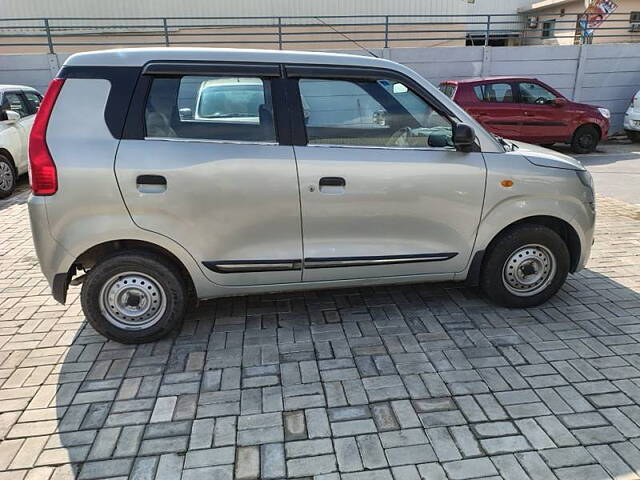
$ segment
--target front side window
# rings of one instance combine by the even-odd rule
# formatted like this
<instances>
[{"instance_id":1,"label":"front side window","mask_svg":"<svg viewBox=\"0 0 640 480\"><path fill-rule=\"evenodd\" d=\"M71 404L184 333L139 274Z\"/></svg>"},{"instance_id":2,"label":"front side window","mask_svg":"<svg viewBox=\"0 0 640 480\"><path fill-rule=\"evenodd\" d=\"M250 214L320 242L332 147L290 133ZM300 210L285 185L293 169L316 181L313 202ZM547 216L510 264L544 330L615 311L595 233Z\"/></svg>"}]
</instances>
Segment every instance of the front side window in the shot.
<instances>
[{"instance_id":1,"label":"front side window","mask_svg":"<svg viewBox=\"0 0 640 480\"><path fill-rule=\"evenodd\" d=\"M5 92L3 99L2 110L11 110L19 114L21 118L30 114L27 107L21 96L17 93L11 92Z\"/></svg>"},{"instance_id":2,"label":"front side window","mask_svg":"<svg viewBox=\"0 0 640 480\"><path fill-rule=\"evenodd\" d=\"M186 76L179 78L165 78L159 77L153 79L145 110L146 137L202 139L226 141L275 142L276 138L269 81L258 78L195 76Z\"/></svg>"},{"instance_id":3,"label":"front side window","mask_svg":"<svg viewBox=\"0 0 640 480\"><path fill-rule=\"evenodd\" d=\"M519 84L520 98L521 103L545 105L557 97L555 94L540 85L536 83L528 83L524 82Z\"/></svg>"},{"instance_id":4,"label":"front side window","mask_svg":"<svg viewBox=\"0 0 640 480\"><path fill-rule=\"evenodd\" d=\"M309 145L331 145L400 148L443 148L452 147L452 122L436 111L423 99L401 83L389 79L369 80L348 80L300 79L299 85L308 140Z\"/></svg>"},{"instance_id":5,"label":"front side window","mask_svg":"<svg viewBox=\"0 0 640 480\"><path fill-rule=\"evenodd\" d=\"M31 114L35 114L39 108L40 104L42 100L42 96L35 92L28 91L23 93L27 101L27 105Z\"/></svg>"},{"instance_id":6,"label":"front side window","mask_svg":"<svg viewBox=\"0 0 640 480\"><path fill-rule=\"evenodd\" d=\"M505 83L492 83L488 84L485 84L474 86L474 91L477 98L482 102L501 103L512 103L514 100L513 89L511 84Z\"/></svg>"}]
</instances>

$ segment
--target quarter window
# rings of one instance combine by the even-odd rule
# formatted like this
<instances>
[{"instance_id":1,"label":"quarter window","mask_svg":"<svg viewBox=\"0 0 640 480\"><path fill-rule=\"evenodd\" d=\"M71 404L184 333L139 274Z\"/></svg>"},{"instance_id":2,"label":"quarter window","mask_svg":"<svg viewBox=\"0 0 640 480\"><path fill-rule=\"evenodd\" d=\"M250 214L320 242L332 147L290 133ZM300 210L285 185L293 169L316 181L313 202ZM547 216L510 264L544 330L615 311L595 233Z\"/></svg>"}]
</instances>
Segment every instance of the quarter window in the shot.
<instances>
[{"instance_id":1,"label":"quarter window","mask_svg":"<svg viewBox=\"0 0 640 480\"><path fill-rule=\"evenodd\" d=\"M474 87L474 91L478 100L483 102L500 103L512 103L514 100L513 89L511 84L505 83L492 83L488 84L478 85Z\"/></svg>"},{"instance_id":2,"label":"quarter window","mask_svg":"<svg viewBox=\"0 0 640 480\"><path fill-rule=\"evenodd\" d=\"M261 78L184 76L180 78L153 78L145 111L146 137L186 138L228 141L275 142L276 138L269 81Z\"/></svg>"},{"instance_id":3,"label":"quarter window","mask_svg":"<svg viewBox=\"0 0 640 480\"><path fill-rule=\"evenodd\" d=\"M521 103L543 105L556 98L556 95L540 85L536 83L519 83L520 99Z\"/></svg>"},{"instance_id":4,"label":"quarter window","mask_svg":"<svg viewBox=\"0 0 640 480\"><path fill-rule=\"evenodd\" d=\"M371 80L347 80L301 79L299 85L309 145L331 145L396 148L452 148L452 122L437 112L426 102L402 83L387 79Z\"/></svg>"}]
</instances>

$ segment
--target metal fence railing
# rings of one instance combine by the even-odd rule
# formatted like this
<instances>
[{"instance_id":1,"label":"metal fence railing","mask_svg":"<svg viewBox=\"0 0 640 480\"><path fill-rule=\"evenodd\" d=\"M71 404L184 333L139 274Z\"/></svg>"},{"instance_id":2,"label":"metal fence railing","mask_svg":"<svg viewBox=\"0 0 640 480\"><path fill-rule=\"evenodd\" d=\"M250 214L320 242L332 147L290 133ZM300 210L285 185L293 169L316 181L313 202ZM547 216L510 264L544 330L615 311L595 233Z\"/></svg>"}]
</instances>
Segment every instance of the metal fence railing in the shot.
<instances>
[{"instance_id":1,"label":"metal fence railing","mask_svg":"<svg viewBox=\"0 0 640 480\"><path fill-rule=\"evenodd\" d=\"M615 12L590 36L584 35L579 23L583 13L546 13L534 14L396 15L241 17L147 17L125 18L0 18L0 51L61 53L106 47L145 46L236 46L285 49L292 48L351 48L357 45L369 48L383 48L399 46L475 45L519 45L548 43L640 42L640 26L633 23L629 12Z\"/></svg>"}]
</instances>

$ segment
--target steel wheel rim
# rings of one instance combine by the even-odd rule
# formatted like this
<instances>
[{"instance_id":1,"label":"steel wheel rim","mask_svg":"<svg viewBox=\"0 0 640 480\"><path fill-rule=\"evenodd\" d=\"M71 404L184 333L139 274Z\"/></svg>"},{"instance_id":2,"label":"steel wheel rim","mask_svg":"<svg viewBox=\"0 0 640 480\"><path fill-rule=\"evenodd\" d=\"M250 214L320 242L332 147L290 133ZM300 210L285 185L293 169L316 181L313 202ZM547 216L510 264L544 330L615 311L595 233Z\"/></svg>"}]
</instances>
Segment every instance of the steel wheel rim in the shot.
<instances>
[{"instance_id":1,"label":"steel wheel rim","mask_svg":"<svg viewBox=\"0 0 640 480\"><path fill-rule=\"evenodd\" d=\"M14 177L12 169L8 164L4 162L0 162L0 190L9 191L13 185Z\"/></svg>"},{"instance_id":2,"label":"steel wheel rim","mask_svg":"<svg viewBox=\"0 0 640 480\"><path fill-rule=\"evenodd\" d=\"M158 322L165 312L167 304L165 291L155 279L148 275L138 272L125 272L112 276L102 287L99 296L99 305L101 312L107 321L119 328L127 330L140 330L148 328Z\"/></svg>"},{"instance_id":3,"label":"steel wheel rim","mask_svg":"<svg viewBox=\"0 0 640 480\"><path fill-rule=\"evenodd\" d=\"M526 297L533 296L545 290L554 279L557 269L557 263L554 254L545 246L538 244L530 244L516 249L506 260L503 268L502 277L503 283L506 289L511 293L517 296Z\"/></svg>"}]
</instances>

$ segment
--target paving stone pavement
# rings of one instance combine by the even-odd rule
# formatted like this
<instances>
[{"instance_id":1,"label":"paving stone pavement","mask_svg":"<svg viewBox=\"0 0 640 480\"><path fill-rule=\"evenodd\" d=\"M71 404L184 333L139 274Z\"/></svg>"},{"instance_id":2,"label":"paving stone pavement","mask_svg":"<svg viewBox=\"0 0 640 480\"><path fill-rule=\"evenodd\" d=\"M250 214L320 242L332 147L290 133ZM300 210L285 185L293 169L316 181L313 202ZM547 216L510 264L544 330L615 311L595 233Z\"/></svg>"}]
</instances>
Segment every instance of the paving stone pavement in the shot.
<instances>
[{"instance_id":1,"label":"paving stone pavement","mask_svg":"<svg viewBox=\"0 0 640 480\"><path fill-rule=\"evenodd\" d=\"M597 239L589 269L571 277L560 294L539 309L509 310L488 305L476 291L454 283L319 291L224 299L203 303L175 337L152 344L128 346L106 341L85 324L74 288L67 307L54 303L37 264L31 242L24 185L19 195L0 203L0 350L0 480L137 478L141 479L242 479L315 478L321 480L388 480L491 478L573 479L640 478L640 207L600 197Z\"/></svg>"}]
</instances>

